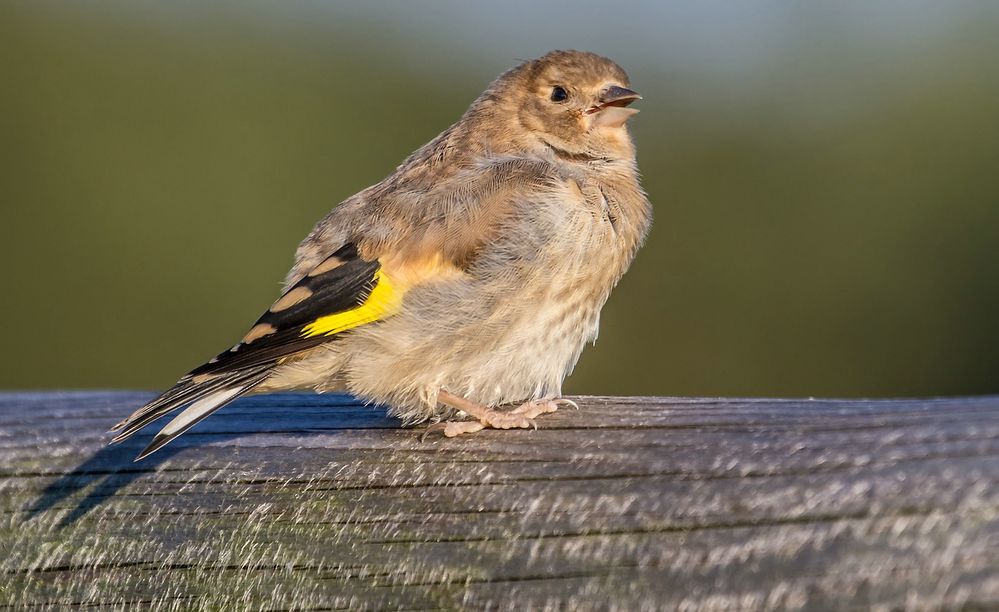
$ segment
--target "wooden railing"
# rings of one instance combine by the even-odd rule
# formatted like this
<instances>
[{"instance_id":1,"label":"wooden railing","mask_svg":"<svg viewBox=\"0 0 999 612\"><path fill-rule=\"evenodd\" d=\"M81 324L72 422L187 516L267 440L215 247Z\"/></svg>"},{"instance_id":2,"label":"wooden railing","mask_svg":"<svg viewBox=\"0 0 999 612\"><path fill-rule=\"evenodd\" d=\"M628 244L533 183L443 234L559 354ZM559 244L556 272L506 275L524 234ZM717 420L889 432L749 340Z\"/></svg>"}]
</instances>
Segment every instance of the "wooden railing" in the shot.
<instances>
[{"instance_id":1,"label":"wooden railing","mask_svg":"<svg viewBox=\"0 0 999 612\"><path fill-rule=\"evenodd\" d=\"M131 462L156 428L121 446L107 447L107 428L149 398L148 393L0 393L0 603L11 607L74 604L219 609L401 608L602 609L924 608L999 607L999 397L927 400L829 401L580 397L580 408L539 417L539 430L486 431L464 438L427 437L343 396L268 395L236 402L147 460Z\"/></svg>"}]
</instances>

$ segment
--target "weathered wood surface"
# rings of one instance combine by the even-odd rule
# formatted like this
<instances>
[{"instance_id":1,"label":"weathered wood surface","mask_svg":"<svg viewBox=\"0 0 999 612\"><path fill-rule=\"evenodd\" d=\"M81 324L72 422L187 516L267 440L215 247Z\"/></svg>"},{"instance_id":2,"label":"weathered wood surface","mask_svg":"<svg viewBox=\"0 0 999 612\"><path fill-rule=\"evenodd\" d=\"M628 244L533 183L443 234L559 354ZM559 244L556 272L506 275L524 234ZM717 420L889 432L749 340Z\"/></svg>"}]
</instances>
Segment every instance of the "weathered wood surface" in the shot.
<instances>
[{"instance_id":1,"label":"weathered wood surface","mask_svg":"<svg viewBox=\"0 0 999 612\"><path fill-rule=\"evenodd\" d=\"M139 393L65 393L57 394L0 394L0 604L13 607L61 604L188 609L433 608L713 609L999 607L999 397L908 401L801 401L579 397L581 408L542 417L540 431L486 431L464 439L429 439L343 397L289 395L253 398L235 403L147 461L131 463L153 430L119 447L106 447L106 428L149 397Z\"/></svg>"}]
</instances>

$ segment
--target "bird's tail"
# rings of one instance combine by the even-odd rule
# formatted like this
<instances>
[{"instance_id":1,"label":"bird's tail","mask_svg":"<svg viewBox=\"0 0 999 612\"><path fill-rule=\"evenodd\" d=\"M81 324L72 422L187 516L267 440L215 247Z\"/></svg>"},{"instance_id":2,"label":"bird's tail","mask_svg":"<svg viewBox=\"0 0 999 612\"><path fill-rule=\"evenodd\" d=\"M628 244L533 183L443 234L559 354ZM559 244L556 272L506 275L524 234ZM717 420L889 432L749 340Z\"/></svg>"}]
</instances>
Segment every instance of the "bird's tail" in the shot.
<instances>
[{"instance_id":1,"label":"bird's tail","mask_svg":"<svg viewBox=\"0 0 999 612\"><path fill-rule=\"evenodd\" d=\"M123 441L150 423L186 405L186 409L176 416L159 432L145 449L136 457L136 461L144 458L162 447L220 408L250 391L268 377L270 368L266 366L214 375L202 380L187 376L171 388L114 426L110 431L119 432L110 442L115 443Z\"/></svg>"}]
</instances>

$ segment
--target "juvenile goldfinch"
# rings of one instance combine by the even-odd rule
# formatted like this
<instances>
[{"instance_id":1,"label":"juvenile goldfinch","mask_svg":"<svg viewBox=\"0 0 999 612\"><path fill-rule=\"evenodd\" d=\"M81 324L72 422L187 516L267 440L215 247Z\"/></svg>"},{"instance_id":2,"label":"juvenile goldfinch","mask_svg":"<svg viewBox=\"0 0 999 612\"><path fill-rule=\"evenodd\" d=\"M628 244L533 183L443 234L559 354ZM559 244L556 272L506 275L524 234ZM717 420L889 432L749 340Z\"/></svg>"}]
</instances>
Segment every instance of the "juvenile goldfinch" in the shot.
<instances>
[{"instance_id":1,"label":"juvenile goldfinch","mask_svg":"<svg viewBox=\"0 0 999 612\"><path fill-rule=\"evenodd\" d=\"M535 417L570 402L560 399L563 379L571 372L585 344L596 339L601 308L642 243L651 223L651 207L639 183L634 147L625 124L636 111L627 106L639 98L623 69L607 58L580 51L554 51L538 59L522 63L498 77L457 122L405 160L389 177L344 201L321 220L299 246L282 295L236 345L182 377L177 384L115 426L117 443L169 412L188 406L159 432L137 459L147 456L229 402L246 394L299 389L348 392L369 402L381 404L406 423L446 421L464 413L473 419L447 422L443 427L446 437L488 428L530 428Z\"/></svg>"}]
</instances>

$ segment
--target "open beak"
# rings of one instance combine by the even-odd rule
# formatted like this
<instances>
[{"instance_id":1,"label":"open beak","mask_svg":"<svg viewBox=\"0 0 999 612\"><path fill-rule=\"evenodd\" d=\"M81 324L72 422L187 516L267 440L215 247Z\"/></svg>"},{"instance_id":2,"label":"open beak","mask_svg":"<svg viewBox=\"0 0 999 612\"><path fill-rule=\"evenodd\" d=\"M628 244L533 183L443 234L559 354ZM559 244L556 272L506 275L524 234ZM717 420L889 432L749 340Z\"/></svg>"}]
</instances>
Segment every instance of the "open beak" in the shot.
<instances>
[{"instance_id":1,"label":"open beak","mask_svg":"<svg viewBox=\"0 0 999 612\"><path fill-rule=\"evenodd\" d=\"M609 106L625 107L629 105L634 101L642 99L641 95L634 91L623 87L616 86L612 86L603 91L599 99L602 108Z\"/></svg>"},{"instance_id":2,"label":"open beak","mask_svg":"<svg viewBox=\"0 0 999 612\"><path fill-rule=\"evenodd\" d=\"M630 117L640 112L636 109L625 108L637 100L643 99L641 95L634 91L623 87L613 85L603 91L598 99L598 104L586 110L586 114L599 113L595 120L595 126L621 127Z\"/></svg>"}]
</instances>

